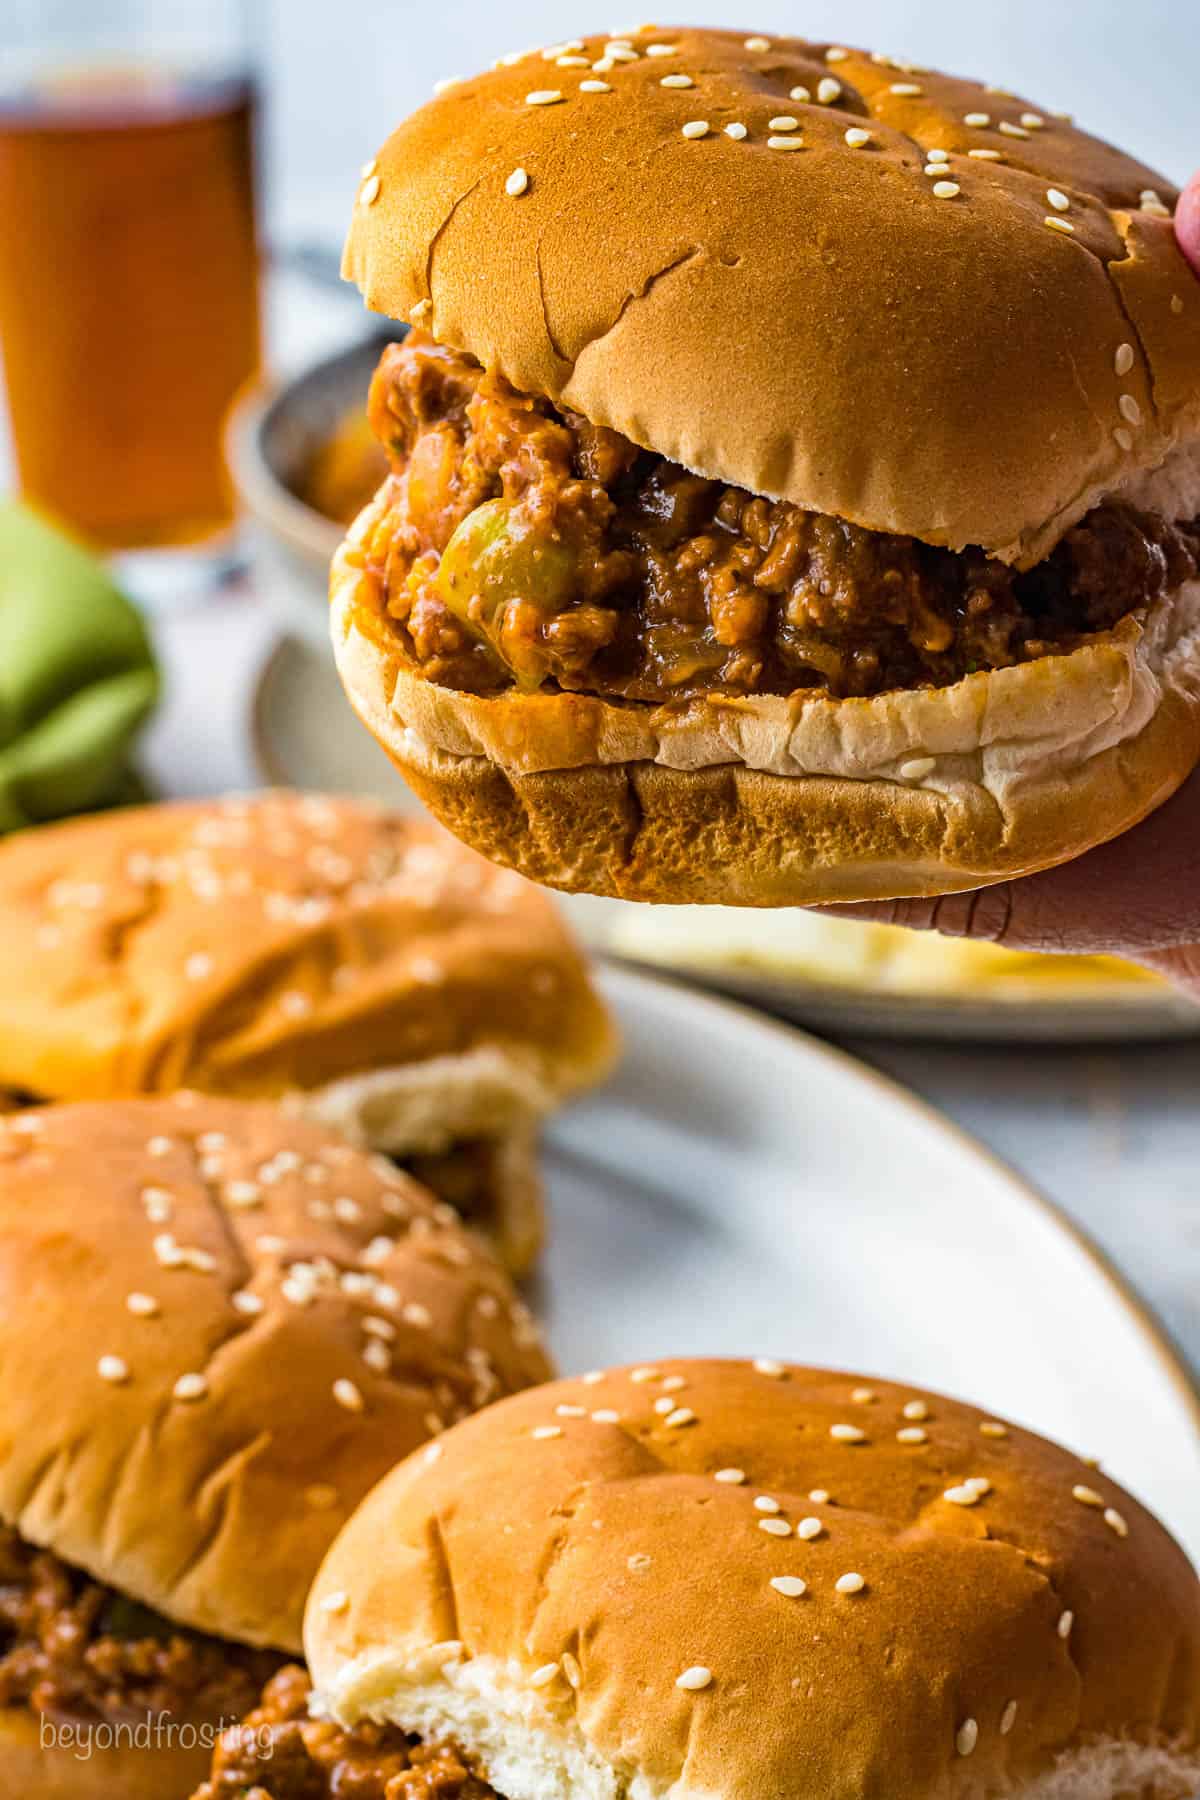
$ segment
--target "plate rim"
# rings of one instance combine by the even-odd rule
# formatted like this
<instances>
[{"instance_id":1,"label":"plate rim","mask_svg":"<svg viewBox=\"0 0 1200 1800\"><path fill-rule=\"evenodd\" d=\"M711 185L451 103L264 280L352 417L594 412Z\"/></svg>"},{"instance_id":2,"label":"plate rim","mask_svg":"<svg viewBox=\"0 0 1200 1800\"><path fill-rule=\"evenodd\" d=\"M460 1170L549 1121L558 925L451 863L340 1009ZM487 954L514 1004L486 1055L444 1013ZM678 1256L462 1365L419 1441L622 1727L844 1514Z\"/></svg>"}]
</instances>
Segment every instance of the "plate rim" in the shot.
<instances>
[{"instance_id":1,"label":"plate rim","mask_svg":"<svg viewBox=\"0 0 1200 1800\"><path fill-rule=\"evenodd\" d=\"M1194 1447L1200 1456L1200 1375L1151 1302L1142 1295L1113 1258L1078 1221L1007 1160L919 1094L845 1050L788 1021L764 1013L746 1002L630 964L611 954L591 952L604 991L612 984L669 995L676 1004L733 1016L742 1027L750 1026L794 1048L796 1039L811 1052L886 1096L953 1141L959 1149L987 1166L1067 1237L1096 1271L1131 1320L1183 1406L1192 1425Z\"/></svg>"}]
</instances>

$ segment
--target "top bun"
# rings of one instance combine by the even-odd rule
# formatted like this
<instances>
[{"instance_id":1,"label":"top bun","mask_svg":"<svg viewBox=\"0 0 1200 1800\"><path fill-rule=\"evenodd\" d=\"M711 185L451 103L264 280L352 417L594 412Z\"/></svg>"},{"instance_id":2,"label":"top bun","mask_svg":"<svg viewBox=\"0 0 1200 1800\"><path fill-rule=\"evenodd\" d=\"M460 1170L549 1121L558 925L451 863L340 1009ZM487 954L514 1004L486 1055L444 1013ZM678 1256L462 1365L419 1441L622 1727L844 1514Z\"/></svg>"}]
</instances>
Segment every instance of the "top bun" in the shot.
<instances>
[{"instance_id":1,"label":"top bun","mask_svg":"<svg viewBox=\"0 0 1200 1800\"><path fill-rule=\"evenodd\" d=\"M321 1696L339 1720L379 1719L462 1747L508 1800L609 1800L707 1794L727 1800L932 1800L1021 1793L1053 1800L1192 1795L1200 1778L1200 1584L1182 1552L1154 1519L1106 1477L1054 1445L959 1403L903 1387L769 1362L673 1361L552 1384L486 1410L392 1473L345 1529L317 1578L306 1617L306 1647Z\"/></svg>"},{"instance_id":2,"label":"top bun","mask_svg":"<svg viewBox=\"0 0 1200 1800\"><path fill-rule=\"evenodd\" d=\"M443 1150L450 1140L517 1129L608 1068L614 1032L579 952L552 902L518 877L498 871L431 823L355 802L281 794L255 798L135 809L22 834L0 845L0 1086L43 1100L75 1100L192 1088L247 1099L304 1093L318 1113L378 1147L401 1153Z\"/></svg>"},{"instance_id":3,"label":"top bun","mask_svg":"<svg viewBox=\"0 0 1200 1800\"><path fill-rule=\"evenodd\" d=\"M244 1643L298 1651L304 1595L330 1539L361 1498L395 1461L471 1410L549 1373L535 1330L507 1279L449 1212L403 1174L273 1107L182 1095L177 1098L69 1106L14 1116L0 1122L0 1518L27 1539L184 1626Z\"/></svg>"},{"instance_id":4,"label":"top bun","mask_svg":"<svg viewBox=\"0 0 1200 1800\"><path fill-rule=\"evenodd\" d=\"M1194 447L1200 419L1200 290L1173 237L1174 187L1138 162L1016 96L853 49L728 31L643 27L616 42L597 36L505 58L489 73L453 83L394 132L362 186L343 265L373 310L415 319L528 392L546 396L698 472L805 508L957 549L973 543L1006 560L1034 562L1091 506Z\"/></svg>"}]
</instances>

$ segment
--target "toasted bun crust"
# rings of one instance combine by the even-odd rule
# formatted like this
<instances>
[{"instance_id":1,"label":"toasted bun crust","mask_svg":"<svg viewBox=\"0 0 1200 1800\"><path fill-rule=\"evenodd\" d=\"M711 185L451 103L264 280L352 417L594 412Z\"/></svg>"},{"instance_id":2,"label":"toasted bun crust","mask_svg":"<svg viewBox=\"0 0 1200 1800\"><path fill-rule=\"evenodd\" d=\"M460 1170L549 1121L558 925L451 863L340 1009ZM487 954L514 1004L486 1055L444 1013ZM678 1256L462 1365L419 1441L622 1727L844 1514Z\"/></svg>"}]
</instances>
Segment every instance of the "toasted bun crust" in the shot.
<instances>
[{"instance_id":1,"label":"toasted bun crust","mask_svg":"<svg viewBox=\"0 0 1200 1800\"><path fill-rule=\"evenodd\" d=\"M311 1577L339 1525L386 1469L448 1423L497 1396L546 1377L547 1363L527 1314L500 1269L421 1187L318 1127L264 1105L184 1096L61 1107L8 1118L0 1128L0 1366L9 1372L0 1401L0 1518L96 1578L188 1627L250 1644L298 1650L303 1599Z\"/></svg>"},{"instance_id":2,"label":"toasted bun crust","mask_svg":"<svg viewBox=\"0 0 1200 1800\"><path fill-rule=\"evenodd\" d=\"M323 1701L346 1724L373 1717L460 1742L510 1800L609 1800L709 1794L729 1800L851 1800L878 1793L923 1800L1010 1793L1088 1797L1190 1794L1200 1773L1200 1585L1182 1552L1151 1516L1106 1478L1057 1447L1016 1427L985 1435L987 1416L962 1404L893 1385L776 1364L670 1360L648 1377L628 1370L550 1385L489 1409L401 1466L369 1498L335 1544L316 1582L306 1616L306 1648ZM788 1576L807 1583L803 1596L770 1586ZM838 1590L845 1575L862 1577L860 1592Z\"/></svg>"},{"instance_id":3,"label":"toasted bun crust","mask_svg":"<svg viewBox=\"0 0 1200 1800\"><path fill-rule=\"evenodd\" d=\"M191 1088L238 1097L290 1098L358 1143L394 1154L438 1153L467 1138L495 1139L503 1148L494 1236L526 1268L540 1239L540 1203L529 1187L530 1132L542 1114L607 1071L615 1053L615 1033L572 938L547 898L471 855L431 824L349 801L275 794L248 800L150 807L21 834L0 845L0 1087L58 1101Z\"/></svg>"},{"instance_id":4,"label":"toasted bun crust","mask_svg":"<svg viewBox=\"0 0 1200 1800\"><path fill-rule=\"evenodd\" d=\"M1159 463L1200 429L1200 291L1174 240L1169 212L1177 191L1147 167L1052 115L968 81L798 39L676 28L640 28L611 62L602 36L524 56L454 85L406 121L385 145L356 205L343 268L376 311L412 318L527 391L547 396L700 473L811 509L958 549L973 543L1009 560L1035 561L1098 498ZM958 196L941 200L924 170L927 150L945 151ZM515 168L529 176L519 197L505 191ZM803 140L796 155L771 147L780 135ZM1119 410L1123 393L1138 403L1136 426ZM1118 376L1117 351L1128 343L1134 364ZM797 119L799 132L771 130L778 115ZM689 121L708 121L706 137L684 138ZM865 148L846 144L852 128L870 130ZM537 92L562 94L558 104L528 105ZM1064 193L1071 210L1057 213L1048 190ZM686 89L661 85L673 73L691 78ZM749 129L739 142L722 129L735 121ZM1002 161L979 161L969 150L999 151Z\"/></svg>"},{"instance_id":5,"label":"toasted bun crust","mask_svg":"<svg viewBox=\"0 0 1200 1800\"><path fill-rule=\"evenodd\" d=\"M354 708L430 809L454 832L489 857L551 886L645 900L775 906L952 892L1017 876L1064 861L1128 829L1173 793L1200 758L1200 582L1187 585L1142 621L1131 617L1075 651L965 678L949 688L893 691L869 698L837 700L803 690L790 696L712 697L660 708L563 693L475 696L436 686L406 664L400 639L380 613L376 584L363 574L355 546L376 515L377 501L362 516L332 566L332 630L339 671Z\"/></svg>"},{"instance_id":6,"label":"toasted bun crust","mask_svg":"<svg viewBox=\"0 0 1200 1800\"><path fill-rule=\"evenodd\" d=\"M50 1739L44 1743L42 1718L20 1708L0 1708L0 1777L6 1794L26 1800L185 1800L207 1774L212 1754L212 1738L188 1733L182 1742L140 1744L128 1737L117 1741L95 1735L66 1737L70 1722L45 1719L45 1730ZM87 1724L73 1727L76 1734L88 1732Z\"/></svg>"}]
</instances>

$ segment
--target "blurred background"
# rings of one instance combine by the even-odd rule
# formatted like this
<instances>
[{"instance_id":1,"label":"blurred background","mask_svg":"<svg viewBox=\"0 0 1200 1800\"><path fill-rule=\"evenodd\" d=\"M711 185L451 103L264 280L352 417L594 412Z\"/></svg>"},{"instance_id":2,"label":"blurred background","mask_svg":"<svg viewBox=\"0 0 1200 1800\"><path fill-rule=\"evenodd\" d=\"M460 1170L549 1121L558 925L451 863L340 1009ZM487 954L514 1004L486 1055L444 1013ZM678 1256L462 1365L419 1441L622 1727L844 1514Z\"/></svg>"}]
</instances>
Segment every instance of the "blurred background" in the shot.
<instances>
[{"instance_id":1,"label":"blurred background","mask_svg":"<svg viewBox=\"0 0 1200 1800\"><path fill-rule=\"evenodd\" d=\"M388 0L4 0L0 7L0 345L8 407L0 410L0 831L144 795L198 794L276 782L370 792L409 805L402 784L349 714L330 666L324 596L327 562L343 526L377 483L380 463L362 423L362 400L384 328L336 278L339 245L365 160L438 80L483 66L510 49L634 23L543 0L443 0L435 7ZM1129 1194L1150 1184L1193 1236L1194 1156L1189 1111L1200 1073L1197 1014L1139 971L1096 960L1038 959L792 914L732 915L696 909L639 909L582 899L569 907L594 947L713 983L864 1047L875 1060L929 1094L1070 1204L1161 1300L1180 1328L1200 1332L1197 1301L1149 1256ZM1130 148L1179 183L1200 163L1200 9L1194 0L961 0L758 2L740 27L858 43L1004 85ZM728 23L729 0L689 0L688 21Z\"/></svg>"}]
</instances>

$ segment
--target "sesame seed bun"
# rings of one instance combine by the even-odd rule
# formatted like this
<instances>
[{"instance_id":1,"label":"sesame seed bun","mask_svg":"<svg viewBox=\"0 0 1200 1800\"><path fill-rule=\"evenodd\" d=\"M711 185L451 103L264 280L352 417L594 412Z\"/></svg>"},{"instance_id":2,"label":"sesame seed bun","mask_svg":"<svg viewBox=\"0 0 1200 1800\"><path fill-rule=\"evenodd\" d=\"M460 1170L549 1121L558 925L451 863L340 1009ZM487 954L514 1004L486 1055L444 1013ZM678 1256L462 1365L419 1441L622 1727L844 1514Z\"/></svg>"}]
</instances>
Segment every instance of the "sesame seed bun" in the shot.
<instances>
[{"instance_id":1,"label":"sesame seed bun","mask_svg":"<svg viewBox=\"0 0 1200 1800\"><path fill-rule=\"evenodd\" d=\"M609 1800L706 1793L728 1800L860 1800L867 1794L960 1797L1010 1793L1056 1800L1182 1800L1200 1781L1200 1585L1182 1552L1151 1516L1104 1475L1048 1442L956 1402L895 1385L778 1364L674 1360L642 1370L558 1382L490 1408L393 1472L345 1527L317 1579L306 1616L307 1651L322 1700L344 1724L375 1718L463 1747L507 1800Z\"/></svg>"},{"instance_id":2,"label":"sesame seed bun","mask_svg":"<svg viewBox=\"0 0 1200 1800\"><path fill-rule=\"evenodd\" d=\"M546 1112L608 1070L615 1033L573 940L546 897L473 856L432 824L353 802L271 794L250 800L142 808L21 834L0 844L0 1087L41 1100L70 1101L191 1088L242 1098L285 1098L361 1144L399 1156L435 1156L473 1140L493 1145L494 1215L479 1218L513 1269L530 1265L543 1231L535 1152L538 1121Z\"/></svg>"},{"instance_id":3,"label":"sesame seed bun","mask_svg":"<svg viewBox=\"0 0 1200 1800\"><path fill-rule=\"evenodd\" d=\"M701 474L866 527L1034 566L1091 507L1119 499L1183 520L1200 514L1200 292L1171 229L1176 189L1136 160L1011 94L835 46L709 30L641 28L612 57L602 37L530 53L449 87L392 135L358 196L344 262L371 307L420 324L510 380ZM663 706L547 691L478 697L433 685L408 660L356 549L377 513L369 509L333 568L333 639L343 682L357 712L433 811L477 849L548 884L639 899L773 905L933 894L995 882L1062 862L1126 830L1171 794L1200 757L1200 687L1193 670L1200 593L1194 583L1073 650L936 688L833 701L818 693L701 699ZM928 152L946 156L951 180L934 180Z\"/></svg>"},{"instance_id":4,"label":"sesame seed bun","mask_svg":"<svg viewBox=\"0 0 1200 1800\"><path fill-rule=\"evenodd\" d=\"M172 1098L64 1106L10 1118L0 1124L0 1366L11 1372L3 1396L0 1518L27 1540L183 1626L243 1644L298 1651L304 1594L333 1535L370 1487L400 1458L476 1407L546 1376L549 1367L532 1325L500 1268L418 1184L311 1123L286 1119L275 1107L183 1094Z\"/></svg>"}]
</instances>

